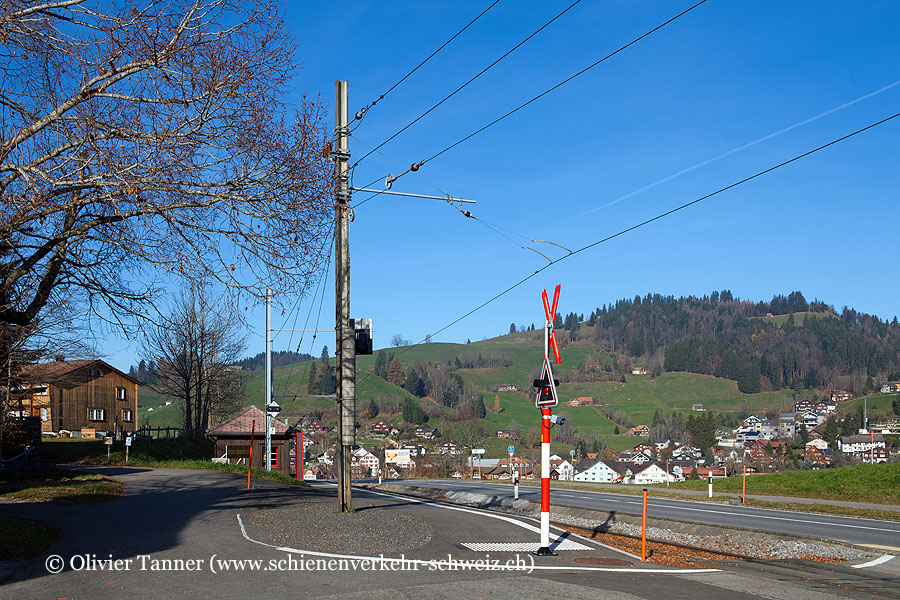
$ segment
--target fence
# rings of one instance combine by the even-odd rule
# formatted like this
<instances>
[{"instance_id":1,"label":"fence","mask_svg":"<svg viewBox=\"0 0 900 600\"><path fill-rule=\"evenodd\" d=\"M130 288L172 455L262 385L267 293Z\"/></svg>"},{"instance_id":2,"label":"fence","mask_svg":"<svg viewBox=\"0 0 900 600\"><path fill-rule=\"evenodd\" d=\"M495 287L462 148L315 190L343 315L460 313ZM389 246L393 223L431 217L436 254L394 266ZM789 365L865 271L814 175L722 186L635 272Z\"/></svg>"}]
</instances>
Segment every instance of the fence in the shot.
<instances>
[{"instance_id":1,"label":"fence","mask_svg":"<svg viewBox=\"0 0 900 600\"><path fill-rule=\"evenodd\" d=\"M182 432L182 428L176 427L142 427L135 432L137 436L145 437L151 439L174 439L179 437Z\"/></svg>"}]
</instances>

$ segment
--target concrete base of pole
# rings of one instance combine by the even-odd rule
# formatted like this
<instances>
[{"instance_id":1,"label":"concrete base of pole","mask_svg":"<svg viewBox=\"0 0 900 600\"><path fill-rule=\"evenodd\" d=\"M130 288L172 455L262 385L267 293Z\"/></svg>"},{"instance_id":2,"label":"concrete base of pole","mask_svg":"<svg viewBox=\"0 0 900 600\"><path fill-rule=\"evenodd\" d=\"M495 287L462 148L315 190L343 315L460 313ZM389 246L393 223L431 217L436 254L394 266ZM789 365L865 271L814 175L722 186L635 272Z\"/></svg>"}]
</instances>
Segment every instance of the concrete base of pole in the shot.
<instances>
[{"instance_id":1,"label":"concrete base of pole","mask_svg":"<svg viewBox=\"0 0 900 600\"><path fill-rule=\"evenodd\" d=\"M533 553L537 556L555 556L558 554L554 552L547 546L543 546Z\"/></svg>"}]
</instances>

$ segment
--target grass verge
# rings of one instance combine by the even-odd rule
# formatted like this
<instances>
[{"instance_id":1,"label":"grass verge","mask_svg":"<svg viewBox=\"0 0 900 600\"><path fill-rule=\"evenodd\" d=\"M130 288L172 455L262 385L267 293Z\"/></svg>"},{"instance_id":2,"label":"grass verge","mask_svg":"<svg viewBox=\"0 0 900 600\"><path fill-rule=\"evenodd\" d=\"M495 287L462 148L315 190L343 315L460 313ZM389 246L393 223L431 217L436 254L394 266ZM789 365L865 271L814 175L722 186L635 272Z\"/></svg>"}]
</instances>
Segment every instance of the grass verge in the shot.
<instances>
[{"instance_id":1,"label":"grass verge","mask_svg":"<svg viewBox=\"0 0 900 600\"><path fill-rule=\"evenodd\" d=\"M47 473L23 474L11 474L0 480L0 496L21 501L91 502L112 500L121 496L124 490L124 484L112 478L96 474L80 473L72 471L57 470Z\"/></svg>"},{"instance_id":2,"label":"grass verge","mask_svg":"<svg viewBox=\"0 0 900 600\"><path fill-rule=\"evenodd\" d=\"M58 539L62 532L49 524L37 521L9 518L0 518L0 560L26 558L38 556L52 546Z\"/></svg>"},{"instance_id":3,"label":"grass verge","mask_svg":"<svg viewBox=\"0 0 900 600\"><path fill-rule=\"evenodd\" d=\"M809 498L882 504L900 505L900 463L867 464L811 471L789 471L777 473L752 475L747 477L747 494L753 494ZM741 493L742 477L731 477L724 479L715 479L714 486L720 492ZM673 484L671 488L680 489L706 490L708 481L685 481Z\"/></svg>"}]
</instances>

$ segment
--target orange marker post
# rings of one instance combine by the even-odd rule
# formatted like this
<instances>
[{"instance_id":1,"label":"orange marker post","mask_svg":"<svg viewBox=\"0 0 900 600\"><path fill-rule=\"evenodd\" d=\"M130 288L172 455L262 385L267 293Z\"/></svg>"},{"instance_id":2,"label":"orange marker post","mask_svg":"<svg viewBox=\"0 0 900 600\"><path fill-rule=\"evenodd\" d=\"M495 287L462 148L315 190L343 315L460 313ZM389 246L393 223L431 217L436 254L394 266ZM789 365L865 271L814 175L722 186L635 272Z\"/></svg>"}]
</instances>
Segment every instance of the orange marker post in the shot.
<instances>
[{"instance_id":1,"label":"orange marker post","mask_svg":"<svg viewBox=\"0 0 900 600\"><path fill-rule=\"evenodd\" d=\"M300 467L301 457L300 436L300 432L295 432L295 463L296 479L300 481Z\"/></svg>"},{"instance_id":2,"label":"orange marker post","mask_svg":"<svg viewBox=\"0 0 900 600\"><path fill-rule=\"evenodd\" d=\"M746 465L744 465L743 468L743 472L742 493L742 504L745 504L746 488Z\"/></svg>"},{"instance_id":3,"label":"orange marker post","mask_svg":"<svg viewBox=\"0 0 900 600\"><path fill-rule=\"evenodd\" d=\"M255 420L253 420L251 426L251 430L250 449L248 463L248 470L247 489L250 490L251 473L252 465L253 443L254 434L255 428Z\"/></svg>"},{"instance_id":4,"label":"orange marker post","mask_svg":"<svg viewBox=\"0 0 900 600\"><path fill-rule=\"evenodd\" d=\"M646 543L647 521L647 489L643 489L642 527L641 550L641 558L642 562L646 562Z\"/></svg>"}]
</instances>

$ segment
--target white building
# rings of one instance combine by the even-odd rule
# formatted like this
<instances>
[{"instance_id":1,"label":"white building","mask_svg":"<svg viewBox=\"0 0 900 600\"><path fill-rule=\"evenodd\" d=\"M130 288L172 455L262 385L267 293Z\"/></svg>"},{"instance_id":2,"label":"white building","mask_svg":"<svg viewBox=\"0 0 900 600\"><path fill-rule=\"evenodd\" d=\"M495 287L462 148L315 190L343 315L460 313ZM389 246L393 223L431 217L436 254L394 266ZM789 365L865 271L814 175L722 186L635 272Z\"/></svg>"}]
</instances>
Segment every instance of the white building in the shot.
<instances>
[{"instance_id":1,"label":"white building","mask_svg":"<svg viewBox=\"0 0 900 600\"><path fill-rule=\"evenodd\" d=\"M671 473L667 473L664 467L659 464L654 462L646 465L640 470L634 473L631 483L639 485L645 485L650 484L663 483L667 481L671 482L675 482L675 475Z\"/></svg>"},{"instance_id":2,"label":"white building","mask_svg":"<svg viewBox=\"0 0 900 600\"><path fill-rule=\"evenodd\" d=\"M354 464L358 464L366 468L371 476L378 473L380 465L380 461L376 454L361 446L353 452L351 460Z\"/></svg>"},{"instance_id":3,"label":"white building","mask_svg":"<svg viewBox=\"0 0 900 600\"><path fill-rule=\"evenodd\" d=\"M838 439L838 448L846 455L855 456L859 458L865 458L871 453L873 448L886 448L885 440L881 434L859 434L850 436L840 436Z\"/></svg>"},{"instance_id":4,"label":"white building","mask_svg":"<svg viewBox=\"0 0 900 600\"><path fill-rule=\"evenodd\" d=\"M590 460L586 459L579 462L577 471L574 477L574 481L597 482L612 483L621 481L622 477L618 471L605 461L600 460L590 465Z\"/></svg>"},{"instance_id":5,"label":"white building","mask_svg":"<svg viewBox=\"0 0 900 600\"><path fill-rule=\"evenodd\" d=\"M574 474L575 467L567 460L559 458L555 460L551 458L550 462L551 470L557 470L559 480L571 480Z\"/></svg>"}]
</instances>

